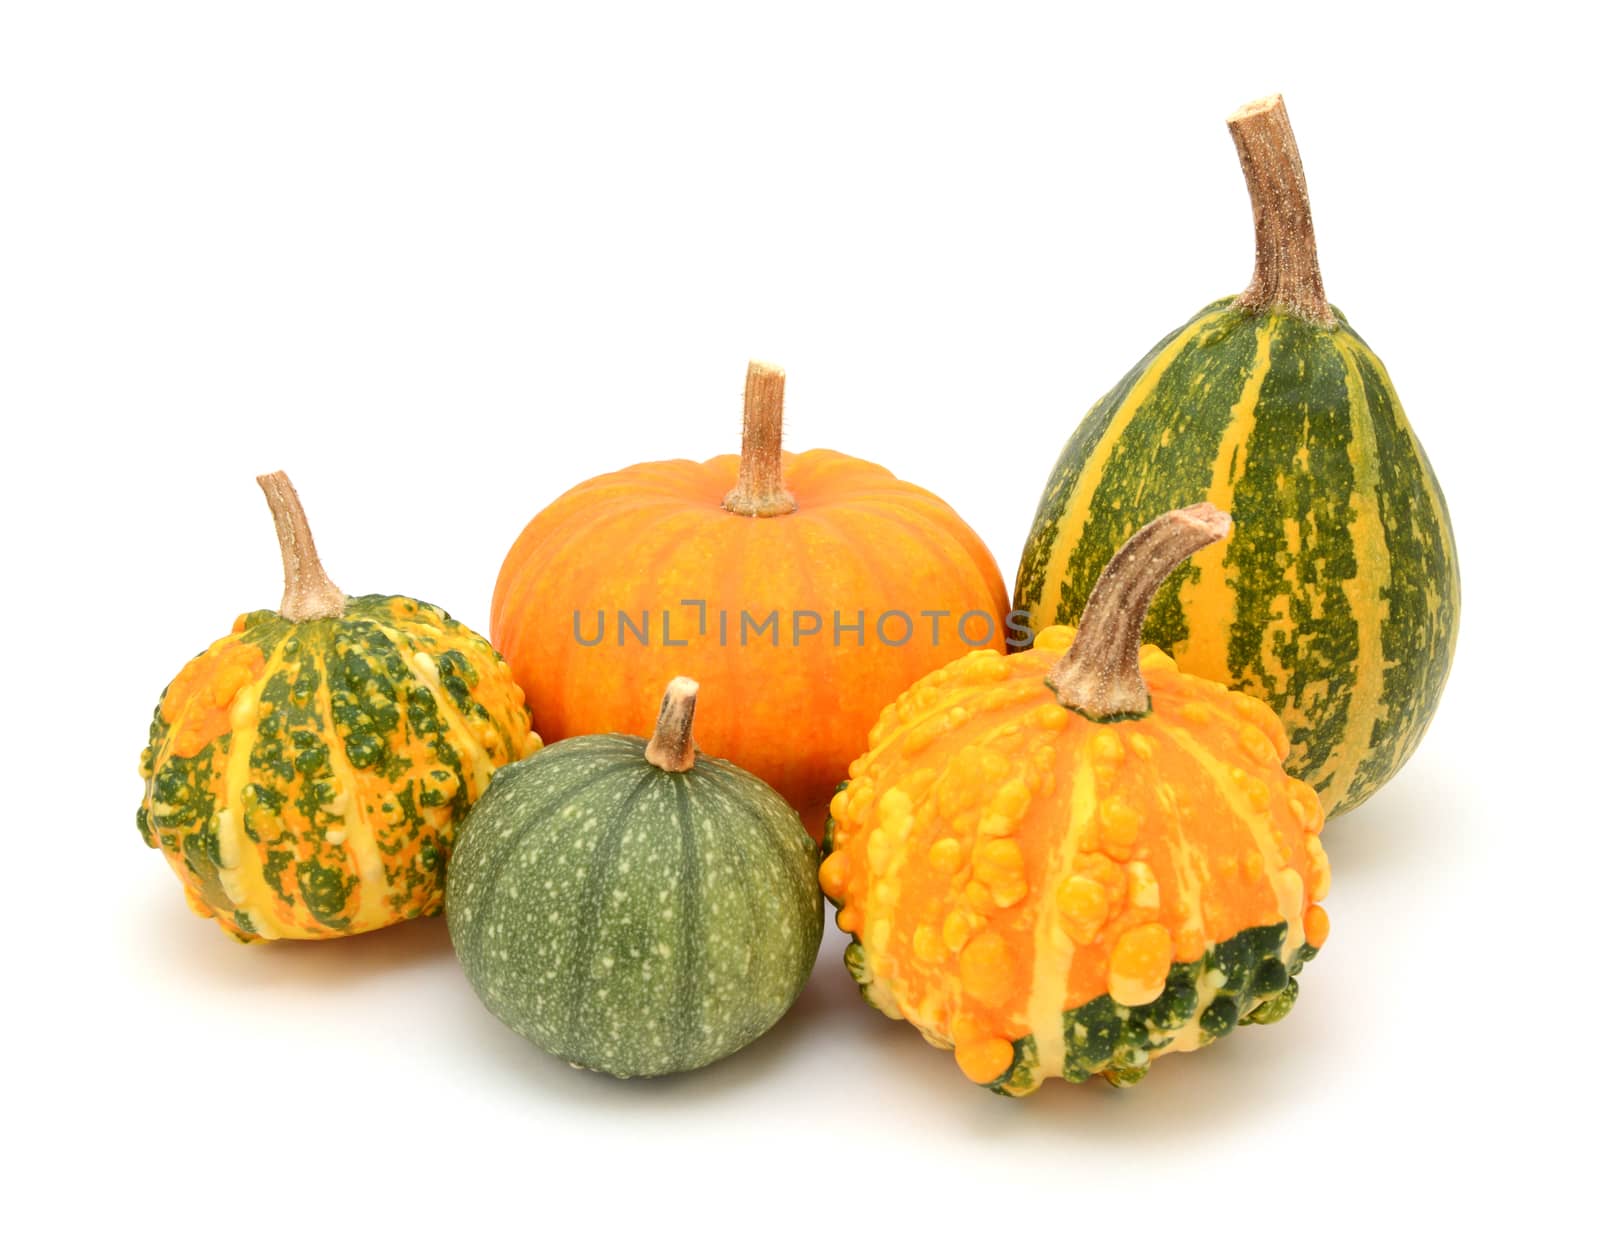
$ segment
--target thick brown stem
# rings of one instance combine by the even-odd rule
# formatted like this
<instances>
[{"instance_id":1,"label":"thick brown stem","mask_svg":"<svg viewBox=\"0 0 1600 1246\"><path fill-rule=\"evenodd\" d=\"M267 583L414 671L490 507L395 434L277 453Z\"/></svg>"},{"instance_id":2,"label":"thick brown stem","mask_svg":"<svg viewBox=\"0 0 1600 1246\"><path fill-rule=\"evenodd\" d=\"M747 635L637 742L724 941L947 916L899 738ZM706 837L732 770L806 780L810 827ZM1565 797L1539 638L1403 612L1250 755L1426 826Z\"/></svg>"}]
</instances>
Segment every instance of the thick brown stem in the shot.
<instances>
[{"instance_id":1,"label":"thick brown stem","mask_svg":"<svg viewBox=\"0 0 1600 1246\"><path fill-rule=\"evenodd\" d=\"M293 622L340 616L344 611L346 596L331 580L321 565L307 520L295 490L285 473L279 471L256 478L265 495L274 518L284 569L285 587L279 614Z\"/></svg>"},{"instance_id":2,"label":"thick brown stem","mask_svg":"<svg viewBox=\"0 0 1600 1246\"><path fill-rule=\"evenodd\" d=\"M797 509L795 498L784 486L782 458L782 433L785 372L773 365L752 361L748 367L744 399L743 432L738 483L724 498L723 505L727 511L750 517L772 517L791 513Z\"/></svg>"},{"instance_id":3,"label":"thick brown stem","mask_svg":"<svg viewBox=\"0 0 1600 1246\"><path fill-rule=\"evenodd\" d=\"M1143 717L1150 712L1150 698L1139 667L1139 652L1144 621L1151 600L1162 583L1190 555L1227 535L1231 527L1231 518L1208 502L1165 513L1133 534L1104 567L1088 599L1073 643L1046 678L1061 705L1097 722Z\"/></svg>"},{"instance_id":4,"label":"thick brown stem","mask_svg":"<svg viewBox=\"0 0 1600 1246\"><path fill-rule=\"evenodd\" d=\"M668 685L661 704L655 731L645 750L645 760L661 769L672 772L683 772L694 768L695 746L693 738L693 721L699 684L692 679L680 676L672 679Z\"/></svg>"},{"instance_id":5,"label":"thick brown stem","mask_svg":"<svg viewBox=\"0 0 1600 1246\"><path fill-rule=\"evenodd\" d=\"M1227 119L1248 187L1254 214L1256 251L1254 275L1247 289L1235 300L1234 307L1253 313L1281 309L1326 327L1336 323L1325 294L1318 262L1310 206L1300 155L1281 96L1274 96L1246 105Z\"/></svg>"}]
</instances>

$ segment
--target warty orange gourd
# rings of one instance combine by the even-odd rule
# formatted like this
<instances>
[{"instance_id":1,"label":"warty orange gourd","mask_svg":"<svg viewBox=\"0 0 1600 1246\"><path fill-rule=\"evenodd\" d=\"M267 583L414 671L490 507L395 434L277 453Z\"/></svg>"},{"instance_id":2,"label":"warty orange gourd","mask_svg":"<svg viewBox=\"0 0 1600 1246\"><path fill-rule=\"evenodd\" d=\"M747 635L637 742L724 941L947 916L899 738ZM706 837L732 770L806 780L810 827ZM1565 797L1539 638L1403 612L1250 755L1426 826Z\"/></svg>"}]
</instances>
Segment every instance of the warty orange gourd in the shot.
<instances>
[{"instance_id":1,"label":"warty orange gourd","mask_svg":"<svg viewBox=\"0 0 1600 1246\"><path fill-rule=\"evenodd\" d=\"M1272 710L1255 699L1179 670L1167 655L1139 641L1144 615L1156 587L1190 554L1227 533L1229 517L1205 503L1159 517L1129 539L1103 570L1078 629L1047 627L1028 653L968 655L917 682L884 711L833 804L820 879L852 941L845 959L867 999L891 1017L908 1019L936 1046L951 1047L965 1076L1006 1095L1027 1094L1052 1075L1078 1082L1098 1073L1120 1086L1143 1077L1153 1057L1204 1046L1242 1022L1277 1021L1295 1000L1298 973L1327 935L1328 862L1318 838L1324 816L1314 790L1281 769L1288 738Z\"/></svg>"}]
</instances>

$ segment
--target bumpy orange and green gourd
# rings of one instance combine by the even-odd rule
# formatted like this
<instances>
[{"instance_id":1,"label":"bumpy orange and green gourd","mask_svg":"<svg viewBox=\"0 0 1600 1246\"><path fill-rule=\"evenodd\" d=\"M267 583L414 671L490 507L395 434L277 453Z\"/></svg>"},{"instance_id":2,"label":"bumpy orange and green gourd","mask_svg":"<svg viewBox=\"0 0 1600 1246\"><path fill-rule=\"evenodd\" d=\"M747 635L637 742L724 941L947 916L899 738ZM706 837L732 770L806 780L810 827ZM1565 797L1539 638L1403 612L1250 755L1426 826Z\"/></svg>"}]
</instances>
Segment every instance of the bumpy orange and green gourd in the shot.
<instances>
[{"instance_id":1,"label":"bumpy orange and green gourd","mask_svg":"<svg viewBox=\"0 0 1600 1246\"><path fill-rule=\"evenodd\" d=\"M1456 551L1444 495L1381 361L1324 296L1300 157L1279 97L1242 109L1230 122L1255 207L1256 275L1243 295L1212 303L1161 342L1088 412L1064 448L1046 487L1017 573L1014 604L1039 626L1077 622L1099 570L1126 536L1151 516L1193 498L1206 498L1238 519L1239 537L1202 553L1163 587L1152 606L1145 637L1171 653L1181 668L1263 698L1281 715L1290 736L1289 770L1315 787L1329 815L1353 809L1397 773L1418 745L1439 703L1451 664L1461 603Z\"/></svg>"},{"instance_id":2,"label":"bumpy orange and green gourd","mask_svg":"<svg viewBox=\"0 0 1600 1246\"><path fill-rule=\"evenodd\" d=\"M1298 992L1297 974L1326 938L1329 866L1318 837L1324 816L1313 789L1283 772L1286 732L1266 704L1179 669L1168 656L1138 642L1145 609L1159 582L1190 553L1227 533L1228 516L1202 504L1162 516L1135 535L1106 567L1078 629L1048 627L1026 653L973 653L918 681L884 712L833 804L820 883L839 906L837 925L854 936L845 959L868 1001L891 1017L907 1019L935 1046L951 1048L965 1076L1007 1096L1030 1093L1048 1076L1080 1082L1098 1073L1119 1086L1139 1079L1156 1056L1202 1048L1240 1024L1275 1021L1286 1015Z\"/></svg>"},{"instance_id":3,"label":"bumpy orange and green gourd","mask_svg":"<svg viewBox=\"0 0 1600 1246\"><path fill-rule=\"evenodd\" d=\"M146 843L161 850L182 882L191 908L243 940L328 938L362 932L442 911L445 873L457 825L498 767L538 749L519 687L489 643L434 606L405 597L345 596L324 573L297 497L283 473L258 478L273 510L284 561L286 585L282 608L242 614L231 631L187 664L162 695L140 767L147 784L137 823Z\"/></svg>"}]
</instances>

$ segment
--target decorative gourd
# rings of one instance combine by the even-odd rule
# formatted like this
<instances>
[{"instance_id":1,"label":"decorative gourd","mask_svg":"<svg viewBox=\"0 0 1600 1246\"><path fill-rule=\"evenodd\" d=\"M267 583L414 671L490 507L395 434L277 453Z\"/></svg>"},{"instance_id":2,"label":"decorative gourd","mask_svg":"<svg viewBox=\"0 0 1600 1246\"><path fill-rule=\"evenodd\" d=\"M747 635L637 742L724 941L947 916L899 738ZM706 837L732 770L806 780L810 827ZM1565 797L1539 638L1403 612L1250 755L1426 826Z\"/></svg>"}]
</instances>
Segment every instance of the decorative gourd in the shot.
<instances>
[{"instance_id":1,"label":"decorative gourd","mask_svg":"<svg viewBox=\"0 0 1600 1246\"><path fill-rule=\"evenodd\" d=\"M259 478L275 519L287 581L281 608L241 614L231 632L188 663L162 694L141 763L146 785L137 823L147 844L160 849L180 878L194 912L215 919L239 940L331 938L440 912L444 897L443 878L457 823L498 766L526 755L541 744L530 731L522 692L487 642L436 607L405 597L346 597L325 575L294 488L282 472Z\"/></svg>"},{"instance_id":2,"label":"decorative gourd","mask_svg":"<svg viewBox=\"0 0 1600 1246\"><path fill-rule=\"evenodd\" d=\"M1236 516L1242 534L1225 547L1204 552L1165 586L1152 606L1145 637L1170 652L1181 668L1256 695L1282 715L1291 744L1287 770L1312 784L1329 814L1353 809L1396 773L1416 748L1440 700L1456 641L1460 591L1453 535L1443 494L1381 362L1324 296L1302 166L1281 99L1276 97L1243 108L1229 122L1249 186L1256 224L1256 274L1243 295L1213 303L1164 340L1093 407L1064 448L1039 506L1015 583L1016 608L1028 611L1035 627L1078 620L1100 566L1144 519L1190 498L1204 497Z\"/></svg>"},{"instance_id":3,"label":"decorative gourd","mask_svg":"<svg viewBox=\"0 0 1600 1246\"><path fill-rule=\"evenodd\" d=\"M978 536L940 499L873 464L825 449L792 456L781 451L784 373L754 362L747 376L742 456L646 463L584 482L555 501L529 523L508 554L494 593L490 635L529 695L536 728L547 741L611 730L647 734L652 724L634 689L662 685L679 669L691 668L720 693L697 725L702 746L767 780L819 830L834 787L884 702L913 680L977 645L1003 651L1008 599L994 560Z\"/></svg>"},{"instance_id":4,"label":"decorative gourd","mask_svg":"<svg viewBox=\"0 0 1600 1246\"><path fill-rule=\"evenodd\" d=\"M536 1045L576 1065L621 1077L662 1075L701 1067L741 1049L769 1029L792 1005L814 965L822 930L821 898L815 882L817 851L793 810L768 785L729 763L697 754L693 737L697 683L680 677L668 684L652 739L613 734L568 738L500 772L464 824L449 877L446 912L451 938L469 981L492 1013Z\"/></svg>"},{"instance_id":5,"label":"decorative gourd","mask_svg":"<svg viewBox=\"0 0 1600 1246\"><path fill-rule=\"evenodd\" d=\"M1226 534L1230 518L1204 503L1162 516L1134 535L1107 565L1085 610L1081 629L1048 627L1030 651L1009 656L975 652L922 679L885 710L832 806L821 887L839 904L838 926L854 936L845 959L868 1000L891 1017L908 1019L936 1046L951 1047L966 1076L1003 1094L1022 1096L1053 1075L1077 1082L1099 1073L1119 1086L1143 1077L1153 1056L1205 1046L1240 1023L1278 1021L1296 999L1296 974L1326 938L1329 865L1318 838L1324 816L1311 788L1280 769L1287 742L1282 726L1262 702L1180 670L1154 646L1139 647L1140 625L1157 585L1189 554Z\"/></svg>"}]
</instances>

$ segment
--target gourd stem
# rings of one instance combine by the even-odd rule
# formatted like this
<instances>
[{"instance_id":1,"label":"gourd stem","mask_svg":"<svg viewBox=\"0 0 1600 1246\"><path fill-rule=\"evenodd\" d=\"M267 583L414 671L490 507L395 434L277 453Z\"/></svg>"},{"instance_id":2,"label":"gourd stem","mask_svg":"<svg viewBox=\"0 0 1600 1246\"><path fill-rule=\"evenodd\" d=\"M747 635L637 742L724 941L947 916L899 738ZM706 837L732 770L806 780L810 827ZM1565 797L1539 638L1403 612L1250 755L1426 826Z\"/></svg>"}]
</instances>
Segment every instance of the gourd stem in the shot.
<instances>
[{"instance_id":1,"label":"gourd stem","mask_svg":"<svg viewBox=\"0 0 1600 1246\"><path fill-rule=\"evenodd\" d=\"M737 485L724 497L723 507L730 512L751 517L773 517L791 513L797 509L795 499L783 484L782 435L785 372L774 365L751 361L748 367L744 398L742 445Z\"/></svg>"},{"instance_id":2,"label":"gourd stem","mask_svg":"<svg viewBox=\"0 0 1600 1246\"><path fill-rule=\"evenodd\" d=\"M697 681L681 676L671 680L663 697L654 734L645 749L645 760L668 772L684 772L693 768L695 756L693 724L698 688Z\"/></svg>"},{"instance_id":3,"label":"gourd stem","mask_svg":"<svg viewBox=\"0 0 1600 1246\"><path fill-rule=\"evenodd\" d=\"M286 474L280 471L256 477L265 495L274 518L284 569L285 587L279 614L292 622L341 616L345 608L346 596L330 579L321 564L307 520L295 489Z\"/></svg>"},{"instance_id":4,"label":"gourd stem","mask_svg":"<svg viewBox=\"0 0 1600 1246\"><path fill-rule=\"evenodd\" d=\"M1230 516L1205 502L1165 513L1134 533L1106 564L1089 596L1073 643L1045 679L1060 705L1092 720L1102 722L1144 717L1151 711L1150 697L1140 669L1139 652L1144 621L1153 596L1170 574L1190 555L1227 535L1231 527Z\"/></svg>"},{"instance_id":5,"label":"gourd stem","mask_svg":"<svg viewBox=\"0 0 1600 1246\"><path fill-rule=\"evenodd\" d=\"M1281 94L1247 104L1227 120L1248 187L1254 215L1256 258L1251 283L1234 301L1234 307L1252 314L1281 309L1319 325L1332 326L1336 323L1325 294L1317 256L1310 206L1300 155Z\"/></svg>"}]
</instances>

